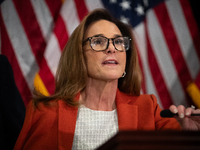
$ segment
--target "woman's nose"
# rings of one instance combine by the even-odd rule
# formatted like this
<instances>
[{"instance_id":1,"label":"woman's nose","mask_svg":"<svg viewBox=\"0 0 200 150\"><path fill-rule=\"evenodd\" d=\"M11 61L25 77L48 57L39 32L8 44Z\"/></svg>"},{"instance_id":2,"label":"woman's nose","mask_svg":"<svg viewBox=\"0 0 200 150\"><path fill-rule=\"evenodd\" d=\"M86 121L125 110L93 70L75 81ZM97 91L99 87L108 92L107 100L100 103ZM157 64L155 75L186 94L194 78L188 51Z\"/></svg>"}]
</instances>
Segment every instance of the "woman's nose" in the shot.
<instances>
[{"instance_id":1,"label":"woman's nose","mask_svg":"<svg viewBox=\"0 0 200 150\"><path fill-rule=\"evenodd\" d=\"M115 53L116 50L112 40L109 40L108 44L109 44L107 49L106 52L109 53L111 53L109 52Z\"/></svg>"}]
</instances>

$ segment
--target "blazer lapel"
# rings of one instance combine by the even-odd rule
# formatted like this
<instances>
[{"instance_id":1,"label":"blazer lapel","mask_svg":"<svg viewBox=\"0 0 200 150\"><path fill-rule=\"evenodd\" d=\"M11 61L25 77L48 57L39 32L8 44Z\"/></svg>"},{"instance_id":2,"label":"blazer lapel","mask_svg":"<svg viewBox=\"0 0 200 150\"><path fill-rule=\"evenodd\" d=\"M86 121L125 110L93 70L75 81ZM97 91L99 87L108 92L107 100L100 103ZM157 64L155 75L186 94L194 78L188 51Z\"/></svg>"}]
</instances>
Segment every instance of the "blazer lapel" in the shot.
<instances>
[{"instance_id":1,"label":"blazer lapel","mask_svg":"<svg viewBox=\"0 0 200 150\"><path fill-rule=\"evenodd\" d=\"M59 105L58 112L58 148L59 150L70 149L72 148L74 135L75 130L76 122L78 111L78 107L72 107L68 105L63 101L59 100L61 101L58 101ZM75 99L79 98L79 94L78 94Z\"/></svg>"},{"instance_id":2,"label":"blazer lapel","mask_svg":"<svg viewBox=\"0 0 200 150\"><path fill-rule=\"evenodd\" d=\"M123 93L121 93L118 89L116 97L117 112L118 114L118 120L119 130L137 130L138 124L138 107L137 105L129 104L130 100L131 101L130 97Z\"/></svg>"}]
</instances>

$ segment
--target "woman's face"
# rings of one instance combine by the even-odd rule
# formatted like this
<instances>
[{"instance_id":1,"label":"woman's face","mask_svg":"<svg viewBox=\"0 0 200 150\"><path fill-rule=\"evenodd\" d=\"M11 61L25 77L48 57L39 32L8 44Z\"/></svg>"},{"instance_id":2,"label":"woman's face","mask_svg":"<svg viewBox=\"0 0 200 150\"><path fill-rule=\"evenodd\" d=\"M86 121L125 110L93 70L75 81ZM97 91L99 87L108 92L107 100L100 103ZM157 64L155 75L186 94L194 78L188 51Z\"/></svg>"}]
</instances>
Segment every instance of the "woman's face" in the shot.
<instances>
[{"instance_id":1,"label":"woman's face","mask_svg":"<svg viewBox=\"0 0 200 150\"><path fill-rule=\"evenodd\" d=\"M97 52L97 51L92 50L91 46L89 41L87 41L83 48L86 59L87 67L88 71L88 75L90 78L107 81L111 80L115 80L120 78L125 70L126 60L126 52L123 52L116 50L111 41L113 40L110 40L108 48L104 51ZM85 35L84 39L98 35L100 35L109 38L114 38L122 35L120 31L117 26L113 23L106 20L101 20L91 24L87 29Z\"/></svg>"}]
</instances>

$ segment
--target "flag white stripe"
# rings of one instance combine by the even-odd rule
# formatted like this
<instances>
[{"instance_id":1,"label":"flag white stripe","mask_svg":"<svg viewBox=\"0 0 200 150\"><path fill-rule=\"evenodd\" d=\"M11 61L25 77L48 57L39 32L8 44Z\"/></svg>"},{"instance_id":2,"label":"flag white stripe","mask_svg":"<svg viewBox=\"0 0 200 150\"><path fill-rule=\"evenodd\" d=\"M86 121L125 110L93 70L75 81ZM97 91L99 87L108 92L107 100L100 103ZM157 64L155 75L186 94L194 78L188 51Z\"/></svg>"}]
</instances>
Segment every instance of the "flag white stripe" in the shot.
<instances>
[{"instance_id":1,"label":"flag white stripe","mask_svg":"<svg viewBox=\"0 0 200 150\"><path fill-rule=\"evenodd\" d=\"M104 7L101 1L99 0L94 0L96 1L92 0L85 0L85 4L89 11L91 11L97 8L104 8Z\"/></svg>"},{"instance_id":2,"label":"flag white stripe","mask_svg":"<svg viewBox=\"0 0 200 150\"><path fill-rule=\"evenodd\" d=\"M48 44L44 53L44 56L51 71L54 76L55 76L57 68L61 54L61 50L60 49L58 40L54 33L51 36L49 42L48 40Z\"/></svg>"},{"instance_id":3,"label":"flag white stripe","mask_svg":"<svg viewBox=\"0 0 200 150\"><path fill-rule=\"evenodd\" d=\"M69 0L67 1L63 4L61 9L60 12L61 17L65 24L66 29L68 33L68 36L70 36L74 30L79 24L79 20L78 18L75 4L73 0ZM45 51L44 56L46 59L48 65L53 75L55 76L57 68L61 54L61 51L58 40L55 34L53 32L48 42L48 44Z\"/></svg>"},{"instance_id":4,"label":"flag white stripe","mask_svg":"<svg viewBox=\"0 0 200 150\"><path fill-rule=\"evenodd\" d=\"M168 46L167 45L161 28L159 25L159 23L153 10L150 10L147 15L147 31L149 35L149 39L151 44L154 51L155 56L156 56L159 67L161 69L162 75L164 79L166 85L169 90L170 93L174 103L177 105L180 104L186 105L184 96L185 98L184 92L178 77L176 69L173 63L172 64L173 61L169 52Z\"/></svg>"},{"instance_id":5,"label":"flag white stripe","mask_svg":"<svg viewBox=\"0 0 200 150\"><path fill-rule=\"evenodd\" d=\"M66 0L61 9L61 12L60 12L63 19L65 23L67 31L68 31L68 35L71 35L74 30L79 24L80 23L79 18L77 12L76 6L74 0Z\"/></svg>"},{"instance_id":6,"label":"flag white stripe","mask_svg":"<svg viewBox=\"0 0 200 150\"><path fill-rule=\"evenodd\" d=\"M154 94L156 96L157 100L157 102L161 108L164 108L162 103L161 100L161 99L155 86L153 78L151 74L150 67L149 68L149 64L146 60L143 64L144 69L145 79L146 83L145 84L146 88L146 92L148 92L145 94Z\"/></svg>"},{"instance_id":7,"label":"flag white stripe","mask_svg":"<svg viewBox=\"0 0 200 150\"><path fill-rule=\"evenodd\" d=\"M146 93L147 94L152 94L152 93L156 96L157 100L158 103L161 108L163 108L163 106L160 100L159 94L158 93L155 87L152 76L151 77L151 73L149 69L148 57L147 54L146 37L144 24L143 22L141 23L134 28L134 33L135 41L137 44L139 48L139 52L141 57L140 57L142 62L144 74L145 81Z\"/></svg>"},{"instance_id":8,"label":"flag white stripe","mask_svg":"<svg viewBox=\"0 0 200 150\"><path fill-rule=\"evenodd\" d=\"M37 18L37 20L40 26L42 34L46 41L47 43L47 41L50 36L54 22L53 23L53 19L49 9L45 1L43 0L31 0L31 3L34 9L33 9Z\"/></svg>"},{"instance_id":9,"label":"flag white stripe","mask_svg":"<svg viewBox=\"0 0 200 150\"><path fill-rule=\"evenodd\" d=\"M178 0L174 1L172 0L170 1L166 1L166 5L168 10L169 15L172 21L173 26L175 30L178 40L180 44L181 49L185 59L185 61L187 65L193 79L195 79L196 75L199 73L200 69L200 62L197 55L195 48L193 44L192 38L187 25L184 14L179 1Z\"/></svg>"},{"instance_id":10,"label":"flag white stripe","mask_svg":"<svg viewBox=\"0 0 200 150\"><path fill-rule=\"evenodd\" d=\"M1 4L2 13L2 17L5 24L6 29L13 48L20 67L23 75L25 78L28 85L30 89L33 89L33 83L32 85L35 75L35 74L39 69L39 68L36 61L31 49L28 39L22 25L21 24L20 20L14 5L12 1L10 0L8 0Z\"/></svg>"}]
</instances>

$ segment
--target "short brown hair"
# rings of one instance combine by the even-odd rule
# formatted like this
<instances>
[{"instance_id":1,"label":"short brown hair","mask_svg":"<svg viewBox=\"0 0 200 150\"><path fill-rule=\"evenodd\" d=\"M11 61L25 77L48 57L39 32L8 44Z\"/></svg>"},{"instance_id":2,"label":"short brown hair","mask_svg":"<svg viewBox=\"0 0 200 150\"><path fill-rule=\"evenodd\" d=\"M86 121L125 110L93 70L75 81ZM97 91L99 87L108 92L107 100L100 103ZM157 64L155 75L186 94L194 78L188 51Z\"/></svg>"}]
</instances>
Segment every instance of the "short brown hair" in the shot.
<instances>
[{"instance_id":1,"label":"short brown hair","mask_svg":"<svg viewBox=\"0 0 200 150\"><path fill-rule=\"evenodd\" d=\"M82 43L83 45L84 35L86 30L90 24L99 20L106 20L112 22L117 25L121 32L123 36L127 36L131 38L131 44L130 48L126 53L127 58L125 72L126 70L126 77L118 79L118 87L120 91L134 95L140 95L141 81L141 73L140 68L138 63L138 59L134 44L134 40L131 27L121 22L114 19L107 10L103 9L96 9L88 14L74 31L70 37L62 53L59 63L55 79L56 84L55 93L50 96L44 96L35 91L35 96L33 100L36 105L39 101L48 102L54 99L60 99L64 101L68 104L72 106L77 106L78 104L74 99L75 95L84 89L86 85L87 75L87 68L86 63L83 52L83 48Z\"/></svg>"}]
</instances>

